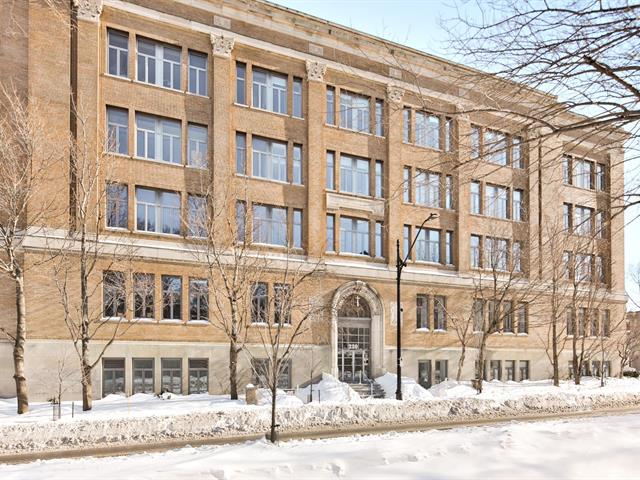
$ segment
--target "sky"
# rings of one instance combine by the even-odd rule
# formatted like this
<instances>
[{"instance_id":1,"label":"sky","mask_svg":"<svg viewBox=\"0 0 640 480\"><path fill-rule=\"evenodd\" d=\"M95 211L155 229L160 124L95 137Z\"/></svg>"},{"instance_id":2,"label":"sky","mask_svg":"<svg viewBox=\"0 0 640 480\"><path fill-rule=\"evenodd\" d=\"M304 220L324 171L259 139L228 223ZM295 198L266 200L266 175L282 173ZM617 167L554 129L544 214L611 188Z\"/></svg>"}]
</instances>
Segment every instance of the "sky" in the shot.
<instances>
[{"instance_id":1,"label":"sky","mask_svg":"<svg viewBox=\"0 0 640 480\"><path fill-rule=\"evenodd\" d=\"M432 54L463 64L465 60L446 47L449 33L443 25L443 21L457 17L458 12L454 0L437 1L431 0L270 0L274 3L309 14ZM628 292L636 302L629 302L628 309L640 310L640 290L629 277L629 272L640 263L640 246L634 243L633 238L640 238L640 220L635 220L640 214L640 207L625 213L625 248L626 286ZM640 165L626 165L626 184L636 184L640 175ZM475 3L470 2L464 7L460 7L463 15L479 15L481 12Z\"/></svg>"}]
</instances>

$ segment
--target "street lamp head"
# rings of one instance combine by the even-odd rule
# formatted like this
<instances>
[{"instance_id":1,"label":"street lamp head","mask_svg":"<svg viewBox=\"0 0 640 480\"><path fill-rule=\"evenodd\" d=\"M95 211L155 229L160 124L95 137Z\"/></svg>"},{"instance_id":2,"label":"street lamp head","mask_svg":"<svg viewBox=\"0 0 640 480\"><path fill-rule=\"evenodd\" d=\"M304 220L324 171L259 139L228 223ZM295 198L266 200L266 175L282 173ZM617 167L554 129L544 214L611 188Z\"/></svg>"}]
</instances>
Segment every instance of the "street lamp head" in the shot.
<instances>
[{"instance_id":1,"label":"street lamp head","mask_svg":"<svg viewBox=\"0 0 640 480\"><path fill-rule=\"evenodd\" d=\"M427 221L434 220L432 219L436 219L440 216L438 215L440 214L434 212L430 213L427 219Z\"/></svg>"}]
</instances>

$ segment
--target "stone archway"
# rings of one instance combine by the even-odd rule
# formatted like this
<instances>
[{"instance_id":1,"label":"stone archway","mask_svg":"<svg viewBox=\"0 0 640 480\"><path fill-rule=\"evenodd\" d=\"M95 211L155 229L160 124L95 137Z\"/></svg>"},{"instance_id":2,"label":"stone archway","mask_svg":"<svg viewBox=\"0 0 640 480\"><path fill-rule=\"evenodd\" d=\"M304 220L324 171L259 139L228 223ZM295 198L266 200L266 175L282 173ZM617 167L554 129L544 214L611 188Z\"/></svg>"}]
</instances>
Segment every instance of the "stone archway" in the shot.
<instances>
[{"instance_id":1,"label":"stone archway","mask_svg":"<svg viewBox=\"0 0 640 480\"><path fill-rule=\"evenodd\" d=\"M333 296L331 313L332 321L331 327L332 363L332 374L339 378L338 359L338 334L340 324L356 324L367 321L369 326L369 351L368 355L369 367L367 375L374 379L383 374L384 335L383 306L379 295L373 288L364 282L357 280L343 284L335 291ZM359 305L358 298L364 300Z\"/></svg>"}]
</instances>

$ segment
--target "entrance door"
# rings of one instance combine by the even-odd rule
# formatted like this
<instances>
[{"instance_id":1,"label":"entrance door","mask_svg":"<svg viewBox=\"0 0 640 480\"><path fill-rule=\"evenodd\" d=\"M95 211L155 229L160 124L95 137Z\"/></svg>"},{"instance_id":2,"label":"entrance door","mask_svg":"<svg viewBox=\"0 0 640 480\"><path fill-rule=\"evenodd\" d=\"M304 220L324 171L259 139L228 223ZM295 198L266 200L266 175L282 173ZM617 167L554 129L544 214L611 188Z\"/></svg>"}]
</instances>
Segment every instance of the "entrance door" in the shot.
<instances>
[{"instance_id":1,"label":"entrance door","mask_svg":"<svg viewBox=\"0 0 640 480\"><path fill-rule=\"evenodd\" d=\"M338 328L338 367L339 379L344 382L351 383L362 383L370 378L369 364L370 334L370 322L360 320L356 321L345 321L343 320Z\"/></svg>"}]
</instances>

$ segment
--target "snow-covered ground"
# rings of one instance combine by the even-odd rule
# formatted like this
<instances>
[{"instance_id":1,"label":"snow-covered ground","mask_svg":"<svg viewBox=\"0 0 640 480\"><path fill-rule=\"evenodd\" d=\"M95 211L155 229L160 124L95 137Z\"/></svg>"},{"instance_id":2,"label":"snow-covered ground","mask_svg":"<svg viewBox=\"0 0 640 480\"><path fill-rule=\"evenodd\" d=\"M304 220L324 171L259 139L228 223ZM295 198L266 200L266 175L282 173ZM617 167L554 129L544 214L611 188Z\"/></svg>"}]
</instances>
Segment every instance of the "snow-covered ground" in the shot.
<instances>
[{"instance_id":1,"label":"snow-covered ground","mask_svg":"<svg viewBox=\"0 0 640 480\"><path fill-rule=\"evenodd\" d=\"M334 439L295 441L272 445L264 441L212 447L186 448L160 453L149 453L118 457L55 460L16 465L0 465L0 476L3 480L38 479L57 480L82 479L90 476L92 480L135 479L163 480L176 478L233 480L270 478L299 479L367 478L372 479L515 479L635 479L639 477L637 455L640 445L640 413L626 415L528 423L512 423L498 426L458 428L448 430L347 437Z\"/></svg>"}]
</instances>

